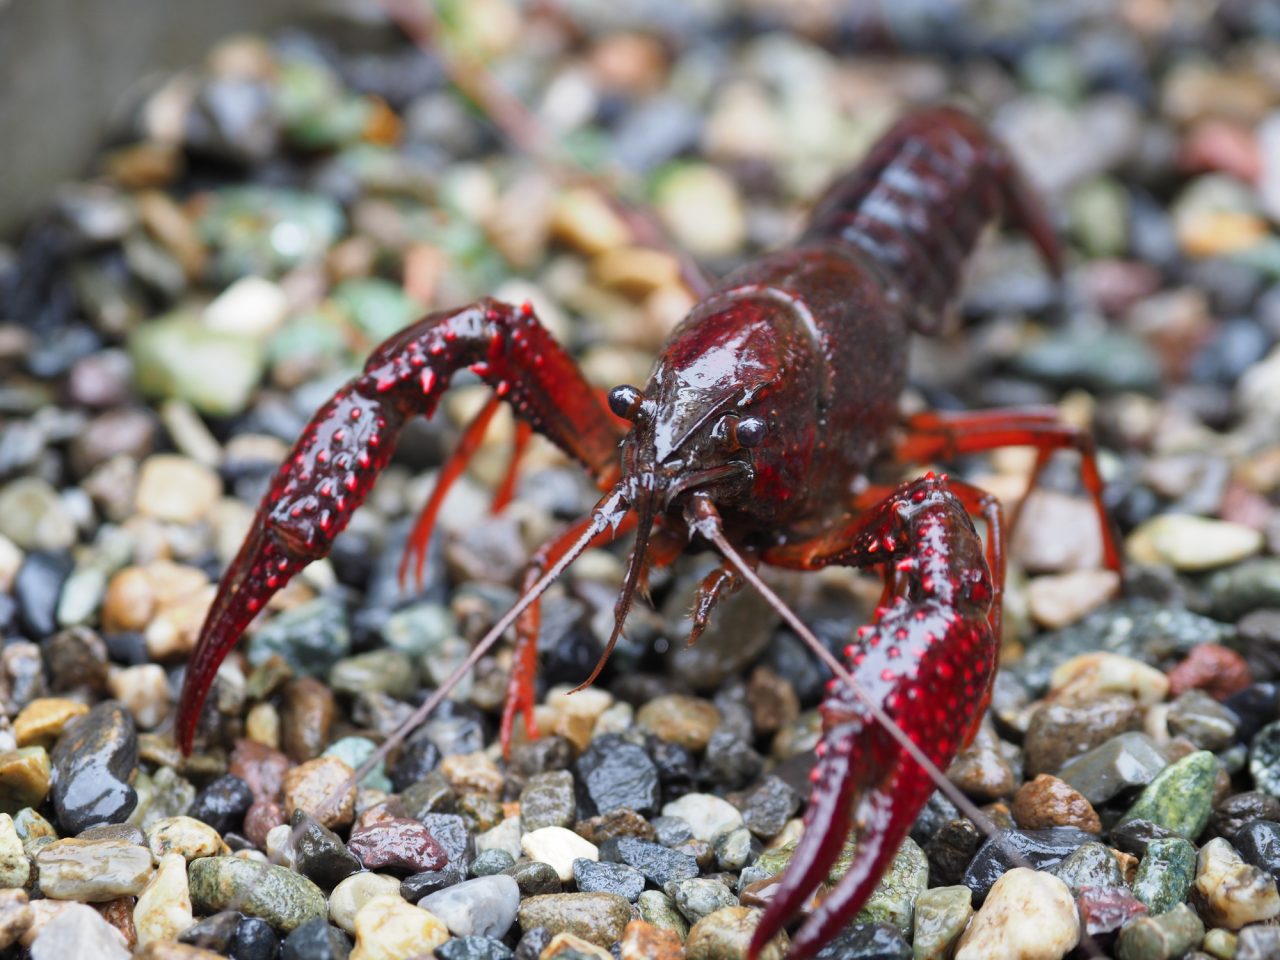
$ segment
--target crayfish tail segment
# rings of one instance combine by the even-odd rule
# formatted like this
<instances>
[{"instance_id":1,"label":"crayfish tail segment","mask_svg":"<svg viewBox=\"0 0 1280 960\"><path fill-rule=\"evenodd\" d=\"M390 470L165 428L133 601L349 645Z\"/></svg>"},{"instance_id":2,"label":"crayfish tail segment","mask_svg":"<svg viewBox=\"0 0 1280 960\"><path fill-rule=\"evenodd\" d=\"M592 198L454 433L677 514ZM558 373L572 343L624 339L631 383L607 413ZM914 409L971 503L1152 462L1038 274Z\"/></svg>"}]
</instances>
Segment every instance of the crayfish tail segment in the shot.
<instances>
[{"instance_id":1,"label":"crayfish tail segment","mask_svg":"<svg viewBox=\"0 0 1280 960\"><path fill-rule=\"evenodd\" d=\"M912 113L893 126L854 171L836 181L817 204L801 242L844 243L857 248L882 270L903 295L910 323L916 331L932 335L939 330L953 305L968 257L984 228L1003 217L1028 233L1053 271L1059 272L1062 258L1046 214L1026 187L1004 147L975 118L958 109L944 106Z\"/></svg>"}]
</instances>

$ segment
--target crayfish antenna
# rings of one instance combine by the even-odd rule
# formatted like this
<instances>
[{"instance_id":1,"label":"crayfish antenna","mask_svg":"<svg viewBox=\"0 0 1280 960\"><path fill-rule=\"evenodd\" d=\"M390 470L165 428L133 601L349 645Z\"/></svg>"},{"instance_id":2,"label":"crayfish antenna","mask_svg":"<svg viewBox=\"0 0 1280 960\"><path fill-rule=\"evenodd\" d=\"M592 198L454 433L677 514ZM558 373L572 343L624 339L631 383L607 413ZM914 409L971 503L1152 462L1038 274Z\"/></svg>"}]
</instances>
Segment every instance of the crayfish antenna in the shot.
<instances>
[{"instance_id":1,"label":"crayfish antenna","mask_svg":"<svg viewBox=\"0 0 1280 960\"><path fill-rule=\"evenodd\" d=\"M629 560L627 574L615 608L615 622L608 642L589 676L569 693L575 693L587 688L598 678L614 649L622 631L642 575L646 567L649 541L655 515L655 499L650 496L644 498L638 506L639 515L635 542Z\"/></svg>"}]
</instances>

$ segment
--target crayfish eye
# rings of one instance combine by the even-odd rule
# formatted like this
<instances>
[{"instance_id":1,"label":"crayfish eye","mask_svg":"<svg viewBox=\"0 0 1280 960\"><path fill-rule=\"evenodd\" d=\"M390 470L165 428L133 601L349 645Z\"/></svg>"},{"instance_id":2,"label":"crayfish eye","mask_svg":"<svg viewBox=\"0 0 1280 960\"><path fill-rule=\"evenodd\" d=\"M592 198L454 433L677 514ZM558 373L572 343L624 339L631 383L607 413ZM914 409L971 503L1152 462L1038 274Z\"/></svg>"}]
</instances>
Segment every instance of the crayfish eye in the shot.
<instances>
[{"instance_id":1,"label":"crayfish eye","mask_svg":"<svg viewBox=\"0 0 1280 960\"><path fill-rule=\"evenodd\" d=\"M628 385L619 385L608 392L608 404L612 412L620 418L631 421L636 418L643 400L643 395L636 387Z\"/></svg>"},{"instance_id":2,"label":"crayfish eye","mask_svg":"<svg viewBox=\"0 0 1280 960\"><path fill-rule=\"evenodd\" d=\"M738 420L734 429L734 436L739 445L746 448L755 447L763 441L767 433L767 424L759 418L753 417L748 417Z\"/></svg>"}]
</instances>

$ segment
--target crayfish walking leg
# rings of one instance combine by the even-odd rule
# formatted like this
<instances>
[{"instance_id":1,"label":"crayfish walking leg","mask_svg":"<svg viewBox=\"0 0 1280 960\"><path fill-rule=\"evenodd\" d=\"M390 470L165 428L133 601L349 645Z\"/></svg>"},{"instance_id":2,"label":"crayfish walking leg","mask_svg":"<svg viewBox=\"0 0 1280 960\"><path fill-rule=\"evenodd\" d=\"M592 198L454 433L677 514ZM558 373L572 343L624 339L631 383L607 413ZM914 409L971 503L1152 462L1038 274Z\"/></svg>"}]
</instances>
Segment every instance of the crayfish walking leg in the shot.
<instances>
[{"instance_id":1,"label":"crayfish walking leg","mask_svg":"<svg viewBox=\"0 0 1280 960\"><path fill-rule=\"evenodd\" d=\"M894 578L894 595L846 651L852 675L936 766L944 770L972 735L993 680L997 646L988 621L994 591L982 544L961 501L949 491L946 480L931 475L903 486L869 512L843 522L815 540L765 550L765 562L808 570L836 563L861 567L887 565ZM797 960L808 957L856 915L873 890L934 786L930 777L871 716L866 706L843 684L833 680L821 709L825 731L812 777L814 786L801 841L753 938L753 951L759 951L821 887L849 835L857 841L850 868L797 934L789 956Z\"/></svg>"}]
</instances>

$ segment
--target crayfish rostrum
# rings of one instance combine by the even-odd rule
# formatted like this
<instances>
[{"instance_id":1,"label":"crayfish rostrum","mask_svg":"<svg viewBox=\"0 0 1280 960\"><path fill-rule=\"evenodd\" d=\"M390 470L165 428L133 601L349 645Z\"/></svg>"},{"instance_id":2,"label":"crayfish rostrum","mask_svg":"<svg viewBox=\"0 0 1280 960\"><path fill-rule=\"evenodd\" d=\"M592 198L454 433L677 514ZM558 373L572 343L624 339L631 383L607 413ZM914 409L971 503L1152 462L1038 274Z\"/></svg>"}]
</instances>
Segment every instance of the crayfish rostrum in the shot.
<instances>
[{"instance_id":1,"label":"crayfish rostrum","mask_svg":"<svg viewBox=\"0 0 1280 960\"><path fill-rule=\"evenodd\" d=\"M790 948L792 957L809 957L855 915L873 889L944 769L973 735L989 699L995 667L1003 579L1005 524L996 498L964 482L930 474L896 487L876 486L865 478L875 462L927 463L1014 444L1038 449L1036 474L1057 449L1079 450L1083 483L1099 510L1106 563L1118 571L1120 560L1101 502L1101 484L1089 435L1060 421L1052 409L899 415L910 333L936 334L956 296L963 267L982 230L1001 217L1028 234L1051 269L1059 269L1059 251L1047 219L1003 148L970 115L946 106L914 113L893 127L859 166L828 189L796 243L739 268L699 302L666 343L646 387L618 386L602 399L530 308L488 299L425 317L378 346L360 375L336 393L312 419L263 498L252 531L224 578L187 672L177 723L179 745L189 752L204 699L219 664L269 597L308 563L325 555L384 467L407 418L432 415L455 373L468 368L493 388L493 398L469 429L411 539L406 560L419 562L447 479L457 475L499 402L509 403L519 421L550 439L588 471L604 494L589 514L534 555L516 620L516 657L501 731L506 744L518 713L531 725L539 593L582 550L636 531L606 658L649 568L671 563L693 539L720 551L725 563L703 580L694 603L694 634L702 630L717 600L746 581L758 586L757 564L807 570L838 564L883 571L884 595L873 622L859 630L821 708L824 726L802 838L755 932L757 950L811 901L851 832L858 844L844 879L813 908ZM970 517L983 517L989 532L984 546Z\"/></svg>"}]
</instances>

